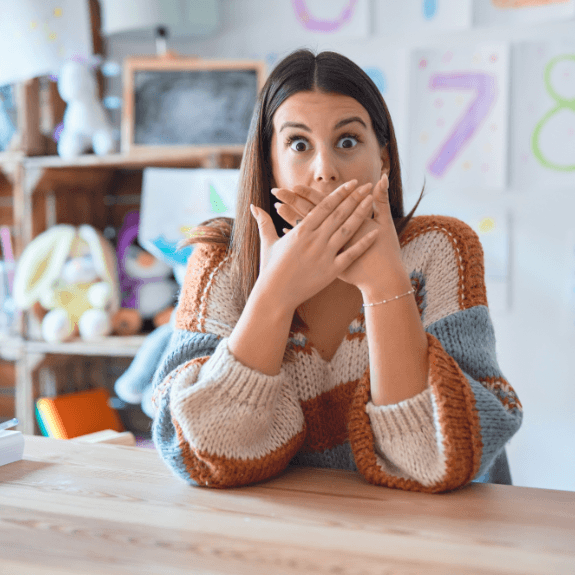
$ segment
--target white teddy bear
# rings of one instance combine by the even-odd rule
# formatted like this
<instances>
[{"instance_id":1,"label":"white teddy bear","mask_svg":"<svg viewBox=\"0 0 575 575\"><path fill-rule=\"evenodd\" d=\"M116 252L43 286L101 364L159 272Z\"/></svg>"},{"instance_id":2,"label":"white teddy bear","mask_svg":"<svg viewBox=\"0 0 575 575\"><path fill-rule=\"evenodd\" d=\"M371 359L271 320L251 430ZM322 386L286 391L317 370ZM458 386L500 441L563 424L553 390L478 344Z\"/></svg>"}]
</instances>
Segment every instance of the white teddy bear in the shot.
<instances>
[{"instance_id":1,"label":"white teddy bear","mask_svg":"<svg viewBox=\"0 0 575 575\"><path fill-rule=\"evenodd\" d=\"M45 340L51 342L67 341L79 335L83 340L98 340L112 333L113 317L120 307L120 295L115 254L112 246L97 229L85 224L77 227L66 224L60 224L52 227L35 238L24 250L17 266L13 290L17 308L24 310L30 309L37 301L47 312L41 323L42 335Z\"/></svg>"},{"instance_id":2,"label":"white teddy bear","mask_svg":"<svg viewBox=\"0 0 575 575\"><path fill-rule=\"evenodd\" d=\"M63 129L59 136L57 149L60 156L69 159L76 157L92 148L97 155L109 154L115 150L114 132L107 117L106 113L97 95L97 85L91 70L84 64L74 61L68 61L63 65L58 78L58 90L62 99L68 104L63 119Z\"/></svg>"}]
</instances>

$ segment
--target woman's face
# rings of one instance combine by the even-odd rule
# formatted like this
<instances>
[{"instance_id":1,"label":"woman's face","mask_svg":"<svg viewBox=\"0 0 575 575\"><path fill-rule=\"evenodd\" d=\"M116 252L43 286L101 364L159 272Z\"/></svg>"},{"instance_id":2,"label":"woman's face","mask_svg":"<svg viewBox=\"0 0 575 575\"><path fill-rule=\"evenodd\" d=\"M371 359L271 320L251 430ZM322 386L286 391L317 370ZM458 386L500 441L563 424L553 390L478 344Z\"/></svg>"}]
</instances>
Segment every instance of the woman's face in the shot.
<instances>
[{"instance_id":1,"label":"woman's face","mask_svg":"<svg viewBox=\"0 0 575 575\"><path fill-rule=\"evenodd\" d=\"M286 99L276 110L273 120L273 132L271 146L271 158L274 186L292 189L296 185L310 186L326 195L347 181L356 179L359 185L369 182L375 184L385 172L389 174L389 158L386 147L380 148L367 110L354 98L338 94L313 91L297 93Z\"/></svg>"}]
</instances>

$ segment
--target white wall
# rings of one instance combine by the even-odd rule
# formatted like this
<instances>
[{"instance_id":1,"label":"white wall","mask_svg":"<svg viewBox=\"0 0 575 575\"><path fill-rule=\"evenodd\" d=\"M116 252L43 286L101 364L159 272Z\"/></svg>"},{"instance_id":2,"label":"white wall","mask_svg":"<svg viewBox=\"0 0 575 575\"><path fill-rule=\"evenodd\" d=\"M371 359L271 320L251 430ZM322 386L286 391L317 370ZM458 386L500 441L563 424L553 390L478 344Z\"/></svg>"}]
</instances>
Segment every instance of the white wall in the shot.
<instances>
[{"instance_id":1,"label":"white wall","mask_svg":"<svg viewBox=\"0 0 575 575\"><path fill-rule=\"evenodd\" d=\"M458 203L465 197L492 207L501 206L509 208L512 216L510 310L506 313L492 313L497 341L498 359L502 372L517 392L525 410L523 426L507 447L514 485L575 491L575 313L570 306L570 279L575 273L575 256L571 256L567 242L570 231L575 232L575 189L553 189L544 186L530 189L507 188L503 191L469 190L457 194ZM575 39L575 21L544 23L533 26L478 28L463 31L408 34L386 29L386 3L400 0L375 1L371 36L363 39L332 42L300 29L286 29L286 11L291 10L291 2L262 0L223 0L221 4L220 32L209 38L171 41L168 47L182 54L193 54L208 58L263 58L272 53L281 58L295 48L305 46L315 50L328 49L338 51L356 60L366 55L385 54L421 47L467 44L496 40L514 44L520 41L567 39ZM151 36L147 39L124 41L118 38L108 42L108 59L120 62L125 55L154 53L155 45ZM453 193L425 196L415 215L449 212L449 202L457 199ZM420 191L421 181L406 189L406 212L412 208ZM119 87L112 84L112 91L121 96Z\"/></svg>"}]
</instances>

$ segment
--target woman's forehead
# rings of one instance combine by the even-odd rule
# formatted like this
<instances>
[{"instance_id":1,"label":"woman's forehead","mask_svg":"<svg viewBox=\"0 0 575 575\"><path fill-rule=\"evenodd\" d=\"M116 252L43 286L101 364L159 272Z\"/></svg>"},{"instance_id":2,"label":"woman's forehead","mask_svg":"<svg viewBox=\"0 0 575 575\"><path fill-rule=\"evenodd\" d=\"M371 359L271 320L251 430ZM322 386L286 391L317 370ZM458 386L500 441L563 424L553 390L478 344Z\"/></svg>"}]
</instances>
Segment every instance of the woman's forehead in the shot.
<instances>
[{"instance_id":1,"label":"woman's forehead","mask_svg":"<svg viewBox=\"0 0 575 575\"><path fill-rule=\"evenodd\" d=\"M328 93L317 91L306 91L296 93L289 97L279 106L274 115L273 121L275 130L278 132L293 123L302 124L312 129L316 127L324 127L335 128L341 121L355 117L363 122L367 128L371 127L371 120L368 112L357 100L349 96L335 93Z\"/></svg>"}]
</instances>

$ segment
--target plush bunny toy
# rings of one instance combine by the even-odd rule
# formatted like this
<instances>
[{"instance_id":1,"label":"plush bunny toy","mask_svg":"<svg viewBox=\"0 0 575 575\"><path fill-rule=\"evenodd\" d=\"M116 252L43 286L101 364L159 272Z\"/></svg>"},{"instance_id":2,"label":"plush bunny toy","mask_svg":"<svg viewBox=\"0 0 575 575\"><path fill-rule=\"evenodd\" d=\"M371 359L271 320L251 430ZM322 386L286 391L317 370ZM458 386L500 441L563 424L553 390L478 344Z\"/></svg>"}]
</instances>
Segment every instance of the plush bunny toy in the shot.
<instances>
[{"instance_id":1,"label":"plush bunny toy","mask_svg":"<svg viewBox=\"0 0 575 575\"><path fill-rule=\"evenodd\" d=\"M59 137L57 149L60 156L66 158L73 158L92 148L96 154L101 155L113 152L115 147L113 132L105 111L97 95L97 87L95 79L87 65L74 61L68 61L63 65L58 78L58 90L62 99L68 104L63 119L63 129Z\"/></svg>"},{"instance_id":2,"label":"plush bunny toy","mask_svg":"<svg viewBox=\"0 0 575 575\"><path fill-rule=\"evenodd\" d=\"M49 342L66 341L77 335L86 340L97 340L112 333L112 317L119 309L120 303L119 286L114 249L101 233L89 225L74 226L64 224L54 226L34 239L25 249L18 263L13 287L16 306L21 309L29 309L37 302L48 311L42 320L42 337Z\"/></svg>"}]
</instances>

